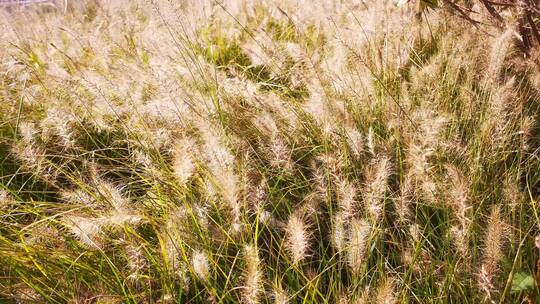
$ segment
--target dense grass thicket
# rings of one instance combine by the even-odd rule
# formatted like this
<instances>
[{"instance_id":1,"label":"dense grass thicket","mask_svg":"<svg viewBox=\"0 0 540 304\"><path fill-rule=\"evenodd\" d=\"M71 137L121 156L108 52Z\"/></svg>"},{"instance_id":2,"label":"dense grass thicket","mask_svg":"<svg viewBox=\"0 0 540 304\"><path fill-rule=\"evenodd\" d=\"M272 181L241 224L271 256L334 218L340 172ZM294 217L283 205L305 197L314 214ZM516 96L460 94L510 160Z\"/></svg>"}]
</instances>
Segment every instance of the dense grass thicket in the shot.
<instances>
[{"instance_id":1,"label":"dense grass thicket","mask_svg":"<svg viewBox=\"0 0 540 304\"><path fill-rule=\"evenodd\" d=\"M475 7L474 19L487 24L476 28L457 14L423 9L405 1L367 0L236 0L232 1L88 0L56 5L0 8L0 303L388 303L539 303L540 272L540 73L532 47L527 59L519 49L520 36L508 12L506 27L491 27L488 22L492 16L483 6Z\"/></svg>"}]
</instances>

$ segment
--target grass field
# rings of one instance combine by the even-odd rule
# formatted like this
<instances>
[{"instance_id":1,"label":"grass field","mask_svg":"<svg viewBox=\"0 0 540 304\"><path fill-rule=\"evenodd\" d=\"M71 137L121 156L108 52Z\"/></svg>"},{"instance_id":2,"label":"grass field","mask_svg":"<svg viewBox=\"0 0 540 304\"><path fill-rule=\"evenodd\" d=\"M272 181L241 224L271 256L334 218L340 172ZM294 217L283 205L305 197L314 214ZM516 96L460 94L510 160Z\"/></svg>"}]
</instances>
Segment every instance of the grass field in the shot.
<instances>
[{"instance_id":1,"label":"grass field","mask_svg":"<svg viewBox=\"0 0 540 304\"><path fill-rule=\"evenodd\" d=\"M475 27L463 19L440 9L421 9L412 2L377 0L278 0L182 1L150 0L83 1L0 9L0 303L385 303L539 303L540 263L540 72L535 48L527 59L516 46L521 37L511 25L499 29L488 24L489 15L480 6L474 18L487 24Z\"/></svg>"}]
</instances>

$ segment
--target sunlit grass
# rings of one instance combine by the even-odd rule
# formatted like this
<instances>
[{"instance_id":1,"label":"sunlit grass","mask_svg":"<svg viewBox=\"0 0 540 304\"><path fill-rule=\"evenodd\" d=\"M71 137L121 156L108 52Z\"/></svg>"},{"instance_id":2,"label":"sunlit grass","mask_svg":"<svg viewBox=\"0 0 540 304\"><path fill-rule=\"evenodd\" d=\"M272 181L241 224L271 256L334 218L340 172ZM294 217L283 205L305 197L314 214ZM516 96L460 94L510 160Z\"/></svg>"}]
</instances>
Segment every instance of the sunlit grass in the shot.
<instances>
[{"instance_id":1,"label":"sunlit grass","mask_svg":"<svg viewBox=\"0 0 540 304\"><path fill-rule=\"evenodd\" d=\"M229 1L221 4L208 1L80 1L64 10L35 6L1 12L0 50L0 302L15 303L516 303L538 300L537 272L540 179L538 109L538 72L533 60L525 60L515 46L515 32L493 29L473 30L462 20L438 11L425 11L419 19L415 5L396 6L392 1L323 1L317 4L288 1Z\"/></svg>"}]
</instances>

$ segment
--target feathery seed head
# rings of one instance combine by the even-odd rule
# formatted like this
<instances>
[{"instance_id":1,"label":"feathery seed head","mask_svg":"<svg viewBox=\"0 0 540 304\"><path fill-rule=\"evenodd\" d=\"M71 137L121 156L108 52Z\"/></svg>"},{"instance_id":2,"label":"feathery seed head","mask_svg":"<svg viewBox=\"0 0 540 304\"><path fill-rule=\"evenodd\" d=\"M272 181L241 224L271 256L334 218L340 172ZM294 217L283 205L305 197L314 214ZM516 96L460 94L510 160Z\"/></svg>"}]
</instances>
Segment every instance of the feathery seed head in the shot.
<instances>
[{"instance_id":1,"label":"feathery seed head","mask_svg":"<svg viewBox=\"0 0 540 304\"><path fill-rule=\"evenodd\" d=\"M367 141L366 145L367 143L368 150L374 157L375 153L375 136L373 128L370 126L368 130Z\"/></svg>"},{"instance_id":2,"label":"feathery seed head","mask_svg":"<svg viewBox=\"0 0 540 304\"><path fill-rule=\"evenodd\" d=\"M214 176L222 196L224 200L228 205L231 211L232 216L234 221L238 221L240 219L242 210L242 203L239 199L240 189L240 182L237 176L232 169L225 169L218 173L220 175Z\"/></svg>"},{"instance_id":3,"label":"feathery seed head","mask_svg":"<svg viewBox=\"0 0 540 304\"><path fill-rule=\"evenodd\" d=\"M13 200L12 196L5 190L1 189L0 190L0 211L4 209L8 208L9 205Z\"/></svg>"},{"instance_id":4,"label":"feathery seed head","mask_svg":"<svg viewBox=\"0 0 540 304\"><path fill-rule=\"evenodd\" d=\"M174 153L173 164L173 169L176 176L181 184L185 185L193 174L195 170L195 167L192 160L192 148L195 144L193 140L187 139L183 139L178 142L175 147Z\"/></svg>"},{"instance_id":5,"label":"feathery seed head","mask_svg":"<svg viewBox=\"0 0 540 304\"><path fill-rule=\"evenodd\" d=\"M132 210L125 208L121 209L115 209L107 216L102 218L103 222L111 226L121 226L125 224L130 225L136 225L140 224L143 220L142 216L136 213Z\"/></svg>"},{"instance_id":6,"label":"feathery seed head","mask_svg":"<svg viewBox=\"0 0 540 304\"><path fill-rule=\"evenodd\" d=\"M468 200L469 186L464 176L458 170L455 166L447 165L446 168L451 186L449 190L450 202L451 206L454 211L457 218L463 230L468 230L470 220L468 216L468 212L471 208Z\"/></svg>"},{"instance_id":7,"label":"feathery seed head","mask_svg":"<svg viewBox=\"0 0 540 304\"><path fill-rule=\"evenodd\" d=\"M194 272L199 278L200 279L204 281L207 280L210 274L210 269L209 262L207 256L204 252L200 251L196 251L193 253L192 260L192 267Z\"/></svg>"},{"instance_id":8,"label":"feathery seed head","mask_svg":"<svg viewBox=\"0 0 540 304\"><path fill-rule=\"evenodd\" d=\"M130 273L129 277L137 282L141 278L141 273L148 267L148 262L145 257L142 249L140 246L136 246L129 244L125 246L126 257L128 264L128 268Z\"/></svg>"},{"instance_id":9,"label":"feathery seed head","mask_svg":"<svg viewBox=\"0 0 540 304\"><path fill-rule=\"evenodd\" d=\"M23 122L19 123L18 129L22 139L25 143L30 144L34 143L35 138L38 131L35 124L30 122L22 121Z\"/></svg>"},{"instance_id":10,"label":"feathery seed head","mask_svg":"<svg viewBox=\"0 0 540 304\"><path fill-rule=\"evenodd\" d=\"M261 262L259 257L258 248L253 245L245 245L245 255L246 267L243 290L243 298L245 303L251 304L255 304L259 303L260 297L262 290L262 286L263 274L261 270Z\"/></svg>"},{"instance_id":11,"label":"feathery seed head","mask_svg":"<svg viewBox=\"0 0 540 304\"><path fill-rule=\"evenodd\" d=\"M287 291L283 289L282 285L277 282L273 284L272 292L272 296L274 300L274 304L287 304L290 302L290 298Z\"/></svg>"},{"instance_id":12,"label":"feathery seed head","mask_svg":"<svg viewBox=\"0 0 540 304\"><path fill-rule=\"evenodd\" d=\"M503 189L503 194L506 201L512 210L515 210L518 206L519 202L523 199L523 194L520 190L518 186L518 183L515 178L510 175L504 180Z\"/></svg>"},{"instance_id":13,"label":"feathery seed head","mask_svg":"<svg viewBox=\"0 0 540 304\"><path fill-rule=\"evenodd\" d=\"M54 108L49 108L47 111L47 117L41 121L41 126L43 130L43 135L46 139L53 135L55 135L60 139L62 144L66 147L73 147L75 144L75 139L73 124L73 114L64 109Z\"/></svg>"},{"instance_id":14,"label":"feathery seed head","mask_svg":"<svg viewBox=\"0 0 540 304\"><path fill-rule=\"evenodd\" d=\"M411 240L416 244L420 242L423 234L423 231L421 227L416 223L409 225L409 235L411 236Z\"/></svg>"},{"instance_id":15,"label":"feathery seed head","mask_svg":"<svg viewBox=\"0 0 540 304\"><path fill-rule=\"evenodd\" d=\"M348 294L346 292L342 291L339 295L338 302L340 304L349 304L350 302Z\"/></svg>"},{"instance_id":16,"label":"feathery seed head","mask_svg":"<svg viewBox=\"0 0 540 304\"><path fill-rule=\"evenodd\" d=\"M102 230L103 225L103 221L99 218L89 218L77 216L68 216L64 218L65 225L69 228L71 233L84 244L99 249L100 245L98 237Z\"/></svg>"},{"instance_id":17,"label":"feathery seed head","mask_svg":"<svg viewBox=\"0 0 540 304\"><path fill-rule=\"evenodd\" d=\"M388 178L390 175L390 159L383 157L378 159L367 168L366 175L366 182L364 190L364 203L367 211L370 216L375 222L379 221L383 211L385 198L388 182Z\"/></svg>"},{"instance_id":18,"label":"feathery seed head","mask_svg":"<svg viewBox=\"0 0 540 304\"><path fill-rule=\"evenodd\" d=\"M493 280L494 278L493 273L490 273L490 271L486 269L487 265L481 265L479 273L477 275L477 280L479 288L484 294L484 298L487 300L491 300L494 292L496 290L494 286Z\"/></svg>"},{"instance_id":19,"label":"feathery seed head","mask_svg":"<svg viewBox=\"0 0 540 304\"><path fill-rule=\"evenodd\" d=\"M13 152L22 162L24 167L30 170L35 174L40 175L46 179L54 179L55 172L51 172L51 168L48 164L46 155L47 155L46 151L42 148L34 144L27 145L26 143L18 143L13 148Z\"/></svg>"},{"instance_id":20,"label":"feathery seed head","mask_svg":"<svg viewBox=\"0 0 540 304\"><path fill-rule=\"evenodd\" d=\"M356 210L357 206L356 198L357 190L353 183L345 179L340 179L337 183L337 192L338 204L341 210L345 216L352 216Z\"/></svg>"},{"instance_id":21,"label":"feathery seed head","mask_svg":"<svg viewBox=\"0 0 540 304\"><path fill-rule=\"evenodd\" d=\"M458 226L453 226L451 227L449 232L454 241L455 246L461 257L468 257L469 253L469 249L468 242L469 241L468 232L464 230L462 226L460 225Z\"/></svg>"},{"instance_id":22,"label":"feathery seed head","mask_svg":"<svg viewBox=\"0 0 540 304\"><path fill-rule=\"evenodd\" d=\"M144 169L151 172L154 171L154 173L157 169L154 166L152 159L149 154L144 151L140 149L136 149L133 153L132 158L133 156L133 161L137 164L142 165Z\"/></svg>"},{"instance_id":23,"label":"feathery seed head","mask_svg":"<svg viewBox=\"0 0 540 304\"><path fill-rule=\"evenodd\" d=\"M271 160L271 165L277 168L283 168L289 172L293 169L292 158L292 152L284 141L284 140L279 137L275 137L272 142L270 149L272 152L273 156Z\"/></svg>"},{"instance_id":24,"label":"feathery seed head","mask_svg":"<svg viewBox=\"0 0 540 304\"><path fill-rule=\"evenodd\" d=\"M435 149L440 142L441 136L448 122L448 118L442 114L436 112L431 110L423 109L415 113L420 121L421 132L418 136L417 140L420 145L425 149Z\"/></svg>"},{"instance_id":25,"label":"feathery seed head","mask_svg":"<svg viewBox=\"0 0 540 304\"><path fill-rule=\"evenodd\" d=\"M504 243L504 240L507 234L507 225L504 221L502 217L501 212L499 207L495 207L492 211L489 220L487 233L485 237L484 244L484 262L487 271L494 273L498 268L499 263L502 257L502 247Z\"/></svg>"},{"instance_id":26,"label":"feathery seed head","mask_svg":"<svg viewBox=\"0 0 540 304\"><path fill-rule=\"evenodd\" d=\"M286 247L289 253L294 264L297 264L301 261L307 256L309 248L309 237L306 224L305 225L304 221L298 216L294 214L289 217L289 219L285 229L286 231Z\"/></svg>"},{"instance_id":27,"label":"feathery seed head","mask_svg":"<svg viewBox=\"0 0 540 304\"><path fill-rule=\"evenodd\" d=\"M486 72L484 80L488 85L493 84L497 81L504 62L508 54L509 49L511 46L511 40L514 35L517 35L513 29L508 29L499 36L494 42L491 49L487 72Z\"/></svg>"},{"instance_id":28,"label":"feathery seed head","mask_svg":"<svg viewBox=\"0 0 540 304\"><path fill-rule=\"evenodd\" d=\"M371 291L370 286L365 286L359 293L359 294L354 297L354 304L367 304L372 302L372 295Z\"/></svg>"},{"instance_id":29,"label":"feathery seed head","mask_svg":"<svg viewBox=\"0 0 540 304\"><path fill-rule=\"evenodd\" d=\"M347 142L351 151L354 156L359 157L362 153L364 150L364 140L362 135L356 128L352 128L348 127L345 130Z\"/></svg>"},{"instance_id":30,"label":"feathery seed head","mask_svg":"<svg viewBox=\"0 0 540 304\"><path fill-rule=\"evenodd\" d=\"M398 216L398 220L401 224L406 222L410 220L411 214L411 206L413 198L414 190L414 186L411 179L410 175L405 175L404 180L400 185L400 193L398 197L394 199L395 209Z\"/></svg>"},{"instance_id":31,"label":"feathery seed head","mask_svg":"<svg viewBox=\"0 0 540 304\"><path fill-rule=\"evenodd\" d=\"M377 291L376 302L378 304L392 304L397 303L397 299L396 299L394 294L395 286L396 283L394 279L390 278L389 278L380 286L379 287Z\"/></svg>"},{"instance_id":32,"label":"feathery seed head","mask_svg":"<svg viewBox=\"0 0 540 304\"><path fill-rule=\"evenodd\" d=\"M61 193L62 199L67 203L77 205L82 205L90 207L98 207L98 203L96 199L91 194L86 191L82 189L75 189L77 190L69 191L65 191Z\"/></svg>"},{"instance_id":33,"label":"feathery seed head","mask_svg":"<svg viewBox=\"0 0 540 304\"><path fill-rule=\"evenodd\" d=\"M201 129L201 133L204 140L205 155L207 159L209 167L213 171L219 171L225 168L232 168L234 165L235 158L228 148L227 146L228 140L226 135L223 130L217 130L213 127L208 125L201 122L202 126Z\"/></svg>"},{"instance_id":34,"label":"feathery seed head","mask_svg":"<svg viewBox=\"0 0 540 304\"><path fill-rule=\"evenodd\" d=\"M268 194L268 187L266 179L263 178L258 184L255 189L249 192L249 202L251 206L250 207L257 212L262 211L263 205L267 198Z\"/></svg>"},{"instance_id":35,"label":"feathery seed head","mask_svg":"<svg viewBox=\"0 0 540 304\"><path fill-rule=\"evenodd\" d=\"M343 213L339 212L334 215L332 223L332 244L335 249L338 253L343 252L345 248L347 236L346 229L347 217Z\"/></svg>"},{"instance_id":36,"label":"feathery seed head","mask_svg":"<svg viewBox=\"0 0 540 304\"><path fill-rule=\"evenodd\" d=\"M112 206L115 210L122 211L127 208L128 208L129 204L128 200L124 197L122 193L122 189L109 182L98 177L94 177L94 182L95 186L104 200Z\"/></svg>"},{"instance_id":37,"label":"feathery seed head","mask_svg":"<svg viewBox=\"0 0 540 304\"><path fill-rule=\"evenodd\" d=\"M279 132L276 121L273 116L269 112L265 111L259 115L255 116L253 120L254 125L265 135L271 137L276 136Z\"/></svg>"},{"instance_id":38,"label":"feathery seed head","mask_svg":"<svg viewBox=\"0 0 540 304\"><path fill-rule=\"evenodd\" d=\"M354 273L358 273L361 271L363 264L365 260L366 251L368 247L368 243L372 227L370 223L365 220L361 219L354 219L351 223L349 239L348 248L348 263L351 269Z\"/></svg>"},{"instance_id":39,"label":"feathery seed head","mask_svg":"<svg viewBox=\"0 0 540 304\"><path fill-rule=\"evenodd\" d=\"M484 292L485 299L491 300L493 295L496 291L495 280L503 254L502 248L504 244L504 240L507 234L507 226L502 217L500 207L495 205L492 210L488 223L488 227L483 244L484 249L483 252L483 260L477 275L479 289Z\"/></svg>"}]
</instances>

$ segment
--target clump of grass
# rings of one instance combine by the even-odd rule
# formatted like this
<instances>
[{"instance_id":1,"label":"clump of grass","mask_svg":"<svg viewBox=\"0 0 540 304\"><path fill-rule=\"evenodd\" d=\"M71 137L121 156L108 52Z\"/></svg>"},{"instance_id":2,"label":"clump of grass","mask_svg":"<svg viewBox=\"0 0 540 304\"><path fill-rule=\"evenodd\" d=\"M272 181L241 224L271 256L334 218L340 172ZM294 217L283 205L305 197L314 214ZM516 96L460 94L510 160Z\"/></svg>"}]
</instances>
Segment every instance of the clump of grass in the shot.
<instances>
[{"instance_id":1,"label":"clump of grass","mask_svg":"<svg viewBox=\"0 0 540 304\"><path fill-rule=\"evenodd\" d=\"M472 31L455 17L424 11L422 20L415 17L416 8L387 1L326 1L300 6L292 1L238 1L219 3L208 1L81 1L65 10L44 11L30 7L3 12L0 26L0 126L0 302L101 303L449 303L515 302L538 299L537 254L534 237L537 233L540 184L537 67L516 52L511 30Z\"/></svg>"}]
</instances>

